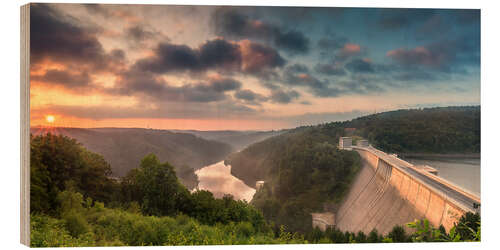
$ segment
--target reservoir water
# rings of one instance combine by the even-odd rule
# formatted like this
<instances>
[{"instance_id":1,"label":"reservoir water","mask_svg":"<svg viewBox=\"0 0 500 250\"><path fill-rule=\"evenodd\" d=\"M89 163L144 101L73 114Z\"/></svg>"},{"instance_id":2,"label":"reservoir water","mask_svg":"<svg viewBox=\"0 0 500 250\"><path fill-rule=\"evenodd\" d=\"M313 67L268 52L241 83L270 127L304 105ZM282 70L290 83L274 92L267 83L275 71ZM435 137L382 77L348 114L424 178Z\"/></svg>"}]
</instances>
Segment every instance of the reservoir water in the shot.
<instances>
[{"instance_id":1,"label":"reservoir water","mask_svg":"<svg viewBox=\"0 0 500 250\"><path fill-rule=\"evenodd\" d=\"M440 159L432 158L407 158L405 160L413 164L418 165L428 165L438 170L438 176L463 188L467 190L476 195L480 196L480 158L473 159L467 158L438 158Z\"/></svg>"},{"instance_id":2,"label":"reservoir water","mask_svg":"<svg viewBox=\"0 0 500 250\"><path fill-rule=\"evenodd\" d=\"M256 190L248 186L242 181L231 174L231 165L225 166L224 161L220 161L220 162L210 165L204 167L196 171L195 172L199 180L198 189L207 190L213 193L216 198L221 198L225 194L230 194L237 200L245 200L250 202L254 195Z\"/></svg>"}]
</instances>

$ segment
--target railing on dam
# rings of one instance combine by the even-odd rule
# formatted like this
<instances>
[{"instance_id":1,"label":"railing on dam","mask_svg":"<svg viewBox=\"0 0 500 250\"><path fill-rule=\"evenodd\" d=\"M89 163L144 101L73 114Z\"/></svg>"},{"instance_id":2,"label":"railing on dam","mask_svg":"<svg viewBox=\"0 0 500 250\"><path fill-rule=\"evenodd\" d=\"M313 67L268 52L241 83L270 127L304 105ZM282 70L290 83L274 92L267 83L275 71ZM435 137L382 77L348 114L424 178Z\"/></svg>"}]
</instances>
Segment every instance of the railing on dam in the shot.
<instances>
[{"instance_id":1,"label":"railing on dam","mask_svg":"<svg viewBox=\"0 0 500 250\"><path fill-rule=\"evenodd\" d=\"M367 151L377 156L381 160L403 172L415 178L415 180L420 182L444 197L445 198L453 201L464 210L470 212L479 212L480 198L470 192L426 171L419 169L412 164L399 158L395 155L388 154L371 146L366 147L352 146L352 150L362 150Z\"/></svg>"},{"instance_id":2,"label":"railing on dam","mask_svg":"<svg viewBox=\"0 0 500 250\"><path fill-rule=\"evenodd\" d=\"M439 177L424 171L405 161L369 146L353 146L349 149L357 151L363 160L364 166L351 188L348 194L335 215L337 227L342 230L355 232L360 231L367 233L375 228L382 233L387 233L396 225L402 225L417 219L427 218L434 226L443 225L448 231L464 212L479 212L477 204L480 204L480 198Z\"/></svg>"}]
</instances>

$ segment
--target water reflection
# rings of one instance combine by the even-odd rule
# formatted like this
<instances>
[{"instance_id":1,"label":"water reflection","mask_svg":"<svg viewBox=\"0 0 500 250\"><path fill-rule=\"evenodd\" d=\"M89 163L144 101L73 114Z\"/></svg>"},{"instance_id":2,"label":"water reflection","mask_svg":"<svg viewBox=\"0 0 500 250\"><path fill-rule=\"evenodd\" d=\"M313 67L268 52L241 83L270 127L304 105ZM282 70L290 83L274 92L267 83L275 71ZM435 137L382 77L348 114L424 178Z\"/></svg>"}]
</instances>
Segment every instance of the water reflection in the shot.
<instances>
[{"instance_id":1,"label":"water reflection","mask_svg":"<svg viewBox=\"0 0 500 250\"><path fill-rule=\"evenodd\" d=\"M220 198L225 194L230 194L234 196L234 199L241 200L251 201L252 198L256 190L250 187L245 184L239 179L231 175L231 166L226 166L223 161L210 165L195 171L195 173L198 177L199 181L198 188L203 190L207 190L213 193L215 197Z\"/></svg>"}]
</instances>

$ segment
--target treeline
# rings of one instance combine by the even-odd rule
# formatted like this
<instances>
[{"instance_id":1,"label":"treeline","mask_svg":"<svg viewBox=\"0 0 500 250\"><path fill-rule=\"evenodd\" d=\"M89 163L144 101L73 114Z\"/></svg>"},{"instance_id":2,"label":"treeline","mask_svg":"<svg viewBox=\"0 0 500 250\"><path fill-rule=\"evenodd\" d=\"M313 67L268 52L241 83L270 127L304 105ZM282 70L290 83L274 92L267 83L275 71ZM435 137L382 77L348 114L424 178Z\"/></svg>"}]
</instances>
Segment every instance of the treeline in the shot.
<instances>
[{"instance_id":1,"label":"treeline","mask_svg":"<svg viewBox=\"0 0 500 250\"><path fill-rule=\"evenodd\" d=\"M340 123L345 127L357 128L355 134L366 138L376 147L388 152L405 153L480 153L480 106L474 106L472 107L446 107L402 110L387 112L361 117L348 122Z\"/></svg>"},{"instance_id":2,"label":"treeline","mask_svg":"<svg viewBox=\"0 0 500 250\"><path fill-rule=\"evenodd\" d=\"M95 206L115 209L136 211L145 216L177 216L183 214L204 225L212 225L244 222L257 232L268 230L262 215L250 205L243 201L236 201L230 196L226 196L221 199L216 199L209 191L197 191L192 193L184 186L178 180L173 166L168 163L160 163L155 155L147 155L141 162L139 167L130 171L126 177L118 180L109 177L111 173L110 166L100 155L90 152L75 140L65 136L48 134L39 136L31 137L31 174L30 207L32 216L46 216L60 220L73 237L79 236L88 231L88 222L83 218L87 217L87 211L91 211Z\"/></svg>"},{"instance_id":3,"label":"treeline","mask_svg":"<svg viewBox=\"0 0 500 250\"><path fill-rule=\"evenodd\" d=\"M251 203L262 212L267 221L275 223L275 226L284 225L290 230L296 232L307 232L312 230L311 212L322 211L325 203L334 206L338 204L348 191L353 179L360 168L360 157L356 152L338 150L336 145L338 138L344 130L340 127L332 128L318 127L304 127L266 140L252 145L241 152L230 156L226 162L232 166L231 170L234 175L243 180L248 184L254 186L256 180L265 180L265 185L256 192Z\"/></svg>"}]
</instances>

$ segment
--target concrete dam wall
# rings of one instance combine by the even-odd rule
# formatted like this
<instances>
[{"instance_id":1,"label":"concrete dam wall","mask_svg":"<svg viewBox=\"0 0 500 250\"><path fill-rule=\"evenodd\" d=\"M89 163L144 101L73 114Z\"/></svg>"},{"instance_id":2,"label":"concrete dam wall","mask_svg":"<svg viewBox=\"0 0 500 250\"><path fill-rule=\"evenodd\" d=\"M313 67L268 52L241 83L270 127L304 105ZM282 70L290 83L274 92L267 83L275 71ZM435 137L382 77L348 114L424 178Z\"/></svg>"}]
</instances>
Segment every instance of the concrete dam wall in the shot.
<instances>
[{"instance_id":1,"label":"concrete dam wall","mask_svg":"<svg viewBox=\"0 0 500 250\"><path fill-rule=\"evenodd\" d=\"M410 173L405 169L398 167L389 157L385 157L372 150L357 147L355 149L360 155L364 163L362 168L351 189L335 215L337 228L344 231L369 233L374 227L380 233L386 234L396 225L404 225L417 219L427 218L433 226L437 227L442 224L448 231L463 213L472 210L449 198L447 193L429 185L416 175Z\"/></svg>"}]
</instances>

